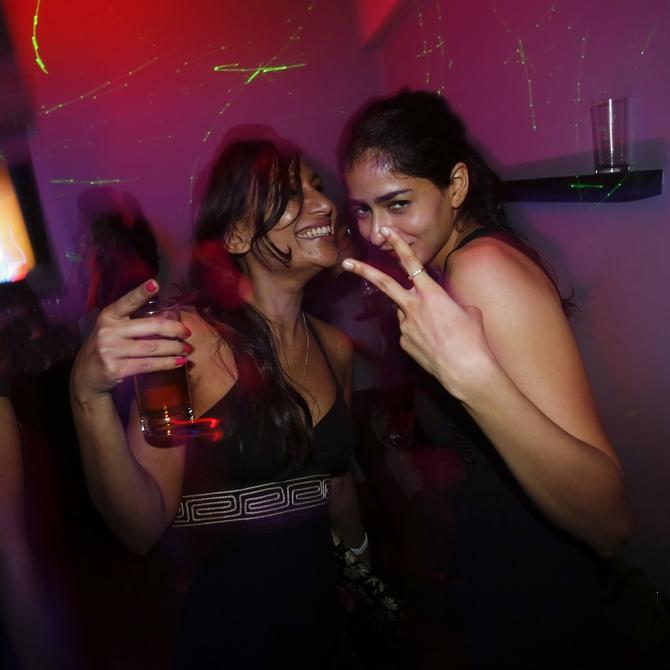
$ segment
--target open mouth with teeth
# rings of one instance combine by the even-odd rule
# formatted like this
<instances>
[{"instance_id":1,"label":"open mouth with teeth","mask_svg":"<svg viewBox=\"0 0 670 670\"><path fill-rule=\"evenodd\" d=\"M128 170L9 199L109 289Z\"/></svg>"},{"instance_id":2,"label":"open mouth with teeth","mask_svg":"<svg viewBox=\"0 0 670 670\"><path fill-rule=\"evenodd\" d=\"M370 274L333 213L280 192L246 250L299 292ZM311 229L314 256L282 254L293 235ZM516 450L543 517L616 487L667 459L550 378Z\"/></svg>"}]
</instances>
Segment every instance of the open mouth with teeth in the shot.
<instances>
[{"instance_id":1,"label":"open mouth with teeth","mask_svg":"<svg viewBox=\"0 0 670 670\"><path fill-rule=\"evenodd\" d=\"M332 223L320 226L315 226L304 228L296 233L296 237L303 239L314 239L333 235L333 228Z\"/></svg>"}]
</instances>

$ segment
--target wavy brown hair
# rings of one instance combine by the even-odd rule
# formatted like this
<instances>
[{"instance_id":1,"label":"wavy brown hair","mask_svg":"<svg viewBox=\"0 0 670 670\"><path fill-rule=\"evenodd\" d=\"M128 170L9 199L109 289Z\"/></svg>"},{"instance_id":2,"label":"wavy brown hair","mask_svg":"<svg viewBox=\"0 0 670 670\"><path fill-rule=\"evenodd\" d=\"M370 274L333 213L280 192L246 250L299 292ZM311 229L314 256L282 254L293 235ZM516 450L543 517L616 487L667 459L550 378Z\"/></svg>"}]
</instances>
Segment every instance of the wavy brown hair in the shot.
<instances>
[{"instance_id":1,"label":"wavy brown hair","mask_svg":"<svg viewBox=\"0 0 670 670\"><path fill-rule=\"evenodd\" d=\"M302 209L300 153L292 147L280 147L268 139L237 140L225 147L213 164L195 219L194 248L188 276L189 290L184 302L194 305L199 315L214 328L233 352L238 375L237 385L243 412L231 413L226 428L227 437L236 440L243 453L251 454L269 440L281 459L283 477L300 469L308 457L311 442L312 422L308 405L286 375L280 363L271 326L263 315L240 297L240 282L244 280L240 259L226 250L226 243L238 222L249 221L253 231L250 252L262 257L266 252L288 267L292 264L290 250L279 249L266 235L282 218L291 200L298 200Z\"/></svg>"}]
</instances>

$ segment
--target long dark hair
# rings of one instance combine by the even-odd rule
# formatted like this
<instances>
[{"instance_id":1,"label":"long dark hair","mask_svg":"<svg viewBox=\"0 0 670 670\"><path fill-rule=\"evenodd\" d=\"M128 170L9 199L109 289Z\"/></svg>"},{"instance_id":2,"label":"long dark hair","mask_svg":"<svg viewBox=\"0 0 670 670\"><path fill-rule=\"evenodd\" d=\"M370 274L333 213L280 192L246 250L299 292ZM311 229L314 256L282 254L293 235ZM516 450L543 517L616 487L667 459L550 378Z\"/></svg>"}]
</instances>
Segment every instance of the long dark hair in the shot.
<instances>
[{"instance_id":1,"label":"long dark hair","mask_svg":"<svg viewBox=\"0 0 670 670\"><path fill-rule=\"evenodd\" d=\"M453 167L460 161L467 166L469 178L468 192L457 212L455 224L460 231L468 222L496 230L510 238L510 242L535 262L547 275L560 295L553 269L521 235L510 228L502 204L502 181L470 141L465 124L440 95L427 91L412 91L404 87L398 94L374 100L363 106L349 122L340 142L340 167L343 172L361 160L371 159L389 165L394 172L429 180L440 190L449 187ZM569 314L575 307L568 298L561 299L564 311Z\"/></svg>"},{"instance_id":2,"label":"long dark hair","mask_svg":"<svg viewBox=\"0 0 670 670\"><path fill-rule=\"evenodd\" d=\"M263 258L262 252L268 253L287 267L291 262L290 250L281 250L267 238L267 233L280 221L291 199L297 199L302 209L302 197L299 152L293 147L277 145L265 139L236 140L225 147L213 163L205 191L196 214L193 252L188 279L190 293L185 301L194 305L199 315L216 330L233 352L238 375L237 383L241 412L234 412L228 417L227 436L238 441L240 449L251 454L256 446L271 440L282 463L282 474L286 476L298 470L308 457L312 430L311 415L307 404L288 379L279 361L272 329L266 318L241 297L241 282L248 281L242 272L240 259L227 251L225 245L237 224L244 222L252 227L251 252ZM244 439L254 439L254 444L245 443Z\"/></svg>"}]
</instances>

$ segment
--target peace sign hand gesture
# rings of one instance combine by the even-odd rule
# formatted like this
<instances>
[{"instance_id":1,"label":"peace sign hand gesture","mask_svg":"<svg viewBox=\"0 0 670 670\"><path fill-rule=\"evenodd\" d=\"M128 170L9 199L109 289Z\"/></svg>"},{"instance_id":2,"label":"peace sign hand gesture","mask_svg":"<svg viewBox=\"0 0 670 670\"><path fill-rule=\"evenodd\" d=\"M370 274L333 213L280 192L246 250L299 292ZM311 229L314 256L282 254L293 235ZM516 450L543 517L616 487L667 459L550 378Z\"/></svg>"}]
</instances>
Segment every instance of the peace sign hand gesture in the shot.
<instances>
[{"instance_id":1,"label":"peace sign hand gesture","mask_svg":"<svg viewBox=\"0 0 670 670\"><path fill-rule=\"evenodd\" d=\"M342 264L344 268L358 275L374 285L385 294L397 305L401 336L400 341L401 347L428 372L433 375L456 397L463 400L467 390L479 379L484 379L482 373L496 363L485 337L480 309L473 306L462 306L452 299L446 291L426 273L409 245L390 229L385 227L380 230L398 256L402 266L414 284L408 291L386 274L363 262L347 258Z\"/></svg>"}]
</instances>

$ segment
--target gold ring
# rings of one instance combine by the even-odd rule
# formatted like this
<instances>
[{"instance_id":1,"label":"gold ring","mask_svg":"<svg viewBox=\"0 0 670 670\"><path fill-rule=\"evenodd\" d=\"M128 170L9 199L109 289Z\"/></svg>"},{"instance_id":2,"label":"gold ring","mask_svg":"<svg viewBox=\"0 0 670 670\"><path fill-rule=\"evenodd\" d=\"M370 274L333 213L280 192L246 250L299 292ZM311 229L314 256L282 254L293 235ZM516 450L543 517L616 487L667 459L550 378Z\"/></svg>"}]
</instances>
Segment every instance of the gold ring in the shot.
<instances>
[{"instance_id":1,"label":"gold ring","mask_svg":"<svg viewBox=\"0 0 670 670\"><path fill-rule=\"evenodd\" d=\"M413 281L415 277L425 270L426 269L422 266L410 273L407 277L409 280Z\"/></svg>"}]
</instances>

